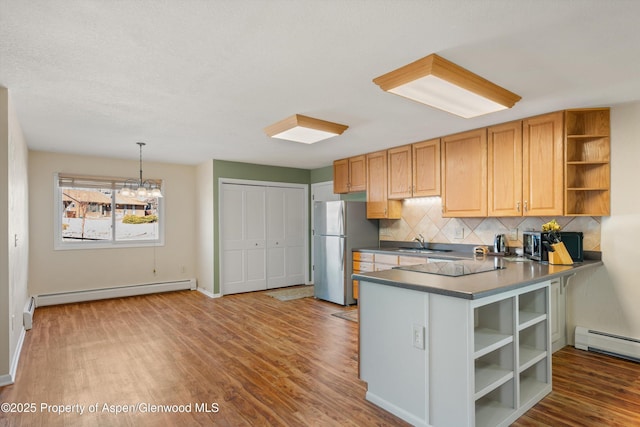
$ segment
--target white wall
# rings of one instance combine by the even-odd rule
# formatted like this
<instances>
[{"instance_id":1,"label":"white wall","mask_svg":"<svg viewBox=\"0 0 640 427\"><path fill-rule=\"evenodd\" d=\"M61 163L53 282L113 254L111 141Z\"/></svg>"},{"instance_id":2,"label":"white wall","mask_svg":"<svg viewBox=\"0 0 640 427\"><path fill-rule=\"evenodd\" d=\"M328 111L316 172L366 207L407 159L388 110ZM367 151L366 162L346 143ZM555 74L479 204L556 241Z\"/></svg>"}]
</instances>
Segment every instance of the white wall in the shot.
<instances>
[{"instance_id":1,"label":"white wall","mask_svg":"<svg viewBox=\"0 0 640 427\"><path fill-rule=\"evenodd\" d=\"M28 298L29 232L28 227L28 152L26 142L11 103L8 91L4 88L0 88L0 172L0 242L6 242L0 249L0 385L13 382L20 348L24 331L22 319L23 308Z\"/></svg>"},{"instance_id":2,"label":"white wall","mask_svg":"<svg viewBox=\"0 0 640 427\"><path fill-rule=\"evenodd\" d=\"M29 225L30 229L30 245L29 292L34 295L184 279L196 277L196 166L144 162L144 178L163 179L165 234L165 245L156 247L70 250L54 250L54 173L59 172L99 176L136 177L139 169L138 161L31 151L29 157L30 203Z\"/></svg>"},{"instance_id":3,"label":"white wall","mask_svg":"<svg viewBox=\"0 0 640 427\"><path fill-rule=\"evenodd\" d=\"M601 244L604 266L594 273L584 273L572 279L567 291L567 326L570 342L573 342L575 325L610 333L640 339L640 309L637 305L640 301L640 261L637 256L640 252L637 245L640 240L640 209L638 183L640 160L640 101L612 107L611 112L611 187L611 216L602 218L601 237Z\"/></svg>"},{"instance_id":4,"label":"white wall","mask_svg":"<svg viewBox=\"0 0 640 427\"><path fill-rule=\"evenodd\" d=\"M197 233L197 265L198 289L210 295L214 293L214 276L213 272L214 254L214 219L213 160L209 160L197 166Z\"/></svg>"}]
</instances>

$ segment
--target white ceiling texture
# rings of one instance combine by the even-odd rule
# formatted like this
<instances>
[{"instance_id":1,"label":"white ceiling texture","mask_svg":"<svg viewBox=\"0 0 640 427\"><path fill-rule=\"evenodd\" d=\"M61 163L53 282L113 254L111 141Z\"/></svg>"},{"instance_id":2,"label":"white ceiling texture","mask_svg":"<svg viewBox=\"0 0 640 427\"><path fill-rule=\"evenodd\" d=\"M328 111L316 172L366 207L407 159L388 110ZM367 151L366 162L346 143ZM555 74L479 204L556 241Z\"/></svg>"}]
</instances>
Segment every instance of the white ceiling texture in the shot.
<instances>
[{"instance_id":1,"label":"white ceiling texture","mask_svg":"<svg viewBox=\"0 0 640 427\"><path fill-rule=\"evenodd\" d=\"M640 0L141 0L0 0L0 86L8 87L30 149L132 159L139 155L135 141L146 141L144 160L190 164L216 159L312 169L329 165L333 160L565 108L605 106L640 100ZM467 120L382 91L371 79L434 52L522 96L513 109ZM267 138L263 128L295 113L349 125L349 129L341 136L310 145Z\"/></svg>"}]
</instances>

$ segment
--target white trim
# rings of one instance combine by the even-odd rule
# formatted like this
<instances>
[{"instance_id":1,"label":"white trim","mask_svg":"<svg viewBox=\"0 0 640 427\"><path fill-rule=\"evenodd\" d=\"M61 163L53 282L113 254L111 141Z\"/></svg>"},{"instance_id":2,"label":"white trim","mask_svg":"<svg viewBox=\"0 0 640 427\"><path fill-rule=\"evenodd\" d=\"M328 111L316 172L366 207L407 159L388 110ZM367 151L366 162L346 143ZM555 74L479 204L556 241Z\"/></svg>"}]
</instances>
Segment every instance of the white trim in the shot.
<instances>
[{"instance_id":1,"label":"white trim","mask_svg":"<svg viewBox=\"0 0 640 427\"><path fill-rule=\"evenodd\" d=\"M25 329L22 328L19 339L16 346L11 363L10 370L8 374L4 375L0 375L0 386L4 386L14 384L17 372L17 369L21 352L25 337L26 333Z\"/></svg>"},{"instance_id":2,"label":"white trim","mask_svg":"<svg viewBox=\"0 0 640 427\"><path fill-rule=\"evenodd\" d=\"M371 392L367 391L365 395L366 400L387 411L409 423L414 426L429 427L430 425L427 420L421 419L409 412L386 400Z\"/></svg>"},{"instance_id":3,"label":"white trim","mask_svg":"<svg viewBox=\"0 0 640 427\"><path fill-rule=\"evenodd\" d=\"M98 300L165 292L181 290L196 290L196 279L191 278L186 280L132 285L108 288L65 292L59 293L38 295L35 297L36 303L36 307Z\"/></svg>"},{"instance_id":4,"label":"white trim","mask_svg":"<svg viewBox=\"0 0 640 427\"><path fill-rule=\"evenodd\" d=\"M214 294L214 293L203 288L197 287L197 289L196 290L200 292L210 298L217 298L221 297L221 294Z\"/></svg>"},{"instance_id":5,"label":"white trim","mask_svg":"<svg viewBox=\"0 0 640 427\"><path fill-rule=\"evenodd\" d=\"M297 188L303 189L304 193L304 215L305 217L304 226L306 230L310 230L309 217L309 184L289 183L284 182L266 181L248 180L229 178L225 178L219 177L218 182L217 202L218 210L218 229L222 231L222 217L220 208L221 204L222 186L225 184L248 185L268 187ZM310 265L309 242L309 233L304 232L304 244L305 252L304 256L305 270L305 283L311 284L309 270ZM224 266L223 265L221 245L220 239L218 238L218 255L219 268L218 275L219 291L220 295L224 295L222 279Z\"/></svg>"}]
</instances>

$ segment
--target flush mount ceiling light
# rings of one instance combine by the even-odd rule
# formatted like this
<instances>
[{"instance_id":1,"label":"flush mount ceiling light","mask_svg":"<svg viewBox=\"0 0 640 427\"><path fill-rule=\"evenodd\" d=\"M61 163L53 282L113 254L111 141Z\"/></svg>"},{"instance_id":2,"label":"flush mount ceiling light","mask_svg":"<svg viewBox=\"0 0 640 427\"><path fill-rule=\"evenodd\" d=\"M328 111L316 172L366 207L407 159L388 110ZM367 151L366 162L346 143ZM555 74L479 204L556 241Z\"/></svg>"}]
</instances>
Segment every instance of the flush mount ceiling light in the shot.
<instances>
[{"instance_id":1,"label":"flush mount ceiling light","mask_svg":"<svg viewBox=\"0 0 640 427\"><path fill-rule=\"evenodd\" d=\"M421 59L378 77L373 80L381 89L445 111L466 118L470 118L510 108L521 99L521 97L439 56L434 53Z\"/></svg>"},{"instance_id":2,"label":"flush mount ceiling light","mask_svg":"<svg viewBox=\"0 0 640 427\"><path fill-rule=\"evenodd\" d=\"M348 127L348 126L322 120L306 116L296 114L269 126L263 129L269 137L293 141L308 144L310 144L342 134Z\"/></svg>"}]
</instances>

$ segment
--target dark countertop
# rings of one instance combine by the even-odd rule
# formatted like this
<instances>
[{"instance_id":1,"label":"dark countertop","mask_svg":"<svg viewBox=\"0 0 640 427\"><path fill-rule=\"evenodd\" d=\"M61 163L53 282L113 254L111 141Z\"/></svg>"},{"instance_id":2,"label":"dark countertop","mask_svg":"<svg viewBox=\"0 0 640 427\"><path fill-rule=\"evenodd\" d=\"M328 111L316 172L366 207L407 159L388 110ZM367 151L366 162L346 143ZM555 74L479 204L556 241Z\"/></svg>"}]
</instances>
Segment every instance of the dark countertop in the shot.
<instances>
[{"instance_id":1,"label":"dark countertop","mask_svg":"<svg viewBox=\"0 0 640 427\"><path fill-rule=\"evenodd\" d=\"M355 274L351 277L358 280L425 292L438 294L467 299L477 299L526 286L533 283L570 275L582 270L594 268L603 265L602 261L596 260L590 260L570 266L560 265L551 265L534 261L509 261L507 256L502 262L506 268L462 276L454 277L395 269L376 272ZM473 259L473 254L463 253L446 252L422 255L430 258ZM421 255L383 248L381 249L360 249L364 252L369 251L383 253L414 256ZM493 260L494 257L487 256L485 260Z\"/></svg>"}]
</instances>

